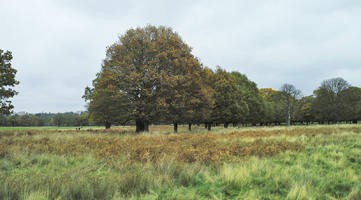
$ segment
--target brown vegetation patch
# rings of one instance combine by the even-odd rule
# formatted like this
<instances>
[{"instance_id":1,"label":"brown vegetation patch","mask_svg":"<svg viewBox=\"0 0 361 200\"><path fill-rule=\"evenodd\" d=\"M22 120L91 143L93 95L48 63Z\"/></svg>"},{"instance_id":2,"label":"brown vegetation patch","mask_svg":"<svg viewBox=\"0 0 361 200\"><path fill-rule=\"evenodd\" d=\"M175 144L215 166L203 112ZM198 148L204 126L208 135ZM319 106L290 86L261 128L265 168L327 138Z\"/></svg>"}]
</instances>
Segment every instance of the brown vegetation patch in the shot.
<instances>
[{"instance_id":1,"label":"brown vegetation patch","mask_svg":"<svg viewBox=\"0 0 361 200\"><path fill-rule=\"evenodd\" d=\"M35 130L20 132L24 134L15 133L19 137L11 137L11 133L6 137L0 138L0 158L12 152L66 154L76 155L84 153L93 153L98 157L102 159L113 160L121 157L131 162L136 162L157 161L157 160L170 157L182 162L193 162L214 163L252 156L272 156L287 151L299 151L303 149L302 144L290 142L284 140L260 139L264 137L284 135L291 136L296 136L305 135L310 137L320 134L331 134L343 132L352 132L361 133L361 127L357 126L347 127L335 127L320 126L316 127L305 127L270 129L271 130L259 129L245 129L228 133L186 134L176 134L152 136L146 135L141 135L126 137L121 137L111 134L104 135L100 134L88 135L81 135L82 131L68 130L60 131L62 133L70 133L70 137L60 134L53 136L52 134L60 132L57 130L52 131L46 130L38 132ZM128 133L133 130L121 129L115 129L111 130L92 130L92 133L108 133L121 134ZM260 138L250 142L243 142L242 138ZM84 133L89 133L89 130L84 130ZM43 135L35 137L33 135Z\"/></svg>"},{"instance_id":2,"label":"brown vegetation patch","mask_svg":"<svg viewBox=\"0 0 361 200\"><path fill-rule=\"evenodd\" d=\"M281 135L294 136L306 135L307 136L315 136L319 134L333 134L337 133L348 132L361 133L361 126L342 127L318 126L316 127L299 127L293 128L262 130L263 129L257 130L258 129L250 130L245 130L235 131L229 134L225 134L227 138L228 137L236 138L241 137L262 137L277 136Z\"/></svg>"},{"instance_id":3,"label":"brown vegetation patch","mask_svg":"<svg viewBox=\"0 0 361 200\"><path fill-rule=\"evenodd\" d=\"M219 132L209 132L206 134L215 134L221 137L226 138L251 137L263 137L283 135L292 136L298 136L303 135L310 136L314 136L318 134L331 134L343 132L350 132L361 133L361 126L329 126L325 125L323 126L317 126L293 127L289 128L283 127L275 127L268 129L263 128L265 127L256 127L252 128L248 127L236 129L237 130L230 133L220 133L219 134L220 130L216 130ZM4 137L19 136L53 135L54 134L80 134L84 133L97 134L123 135L128 134L135 134L135 127L129 126L125 126L123 127L116 127L109 129L93 129L85 128L78 130L74 129L42 130L16 130L12 131L10 130L0 131L0 138ZM168 133L173 131L173 126L161 125L156 125L154 126L150 126L150 131L153 132L164 133ZM188 127L184 126L179 126L179 132L188 132ZM198 130L204 129L202 128L195 126L194 128Z\"/></svg>"},{"instance_id":4,"label":"brown vegetation patch","mask_svg":"<svg viewBox=\"0 0 361 200\"><path fill-rule=\"evenodd\" d=\"M15 136L30 136L43 135L47 135L60 134L58 133L65 134L69 134L86 133L101 134L106 133L118 135L131 134L135 134L135 128L133 127L115 127L117 128L107 129L92 129L86 128L80 129L80 130L75 128L73 129L62 129L42 130L35 130L37 129L31 130L6 130L0 131L0 138L4 137Z\"/></svg>"},{"instance_id":5,"label":"brown vegetation patch","mask_svg":"<svg viewBox=\"0 0 361 200\"><path fill-rule=\"evenodd\" d=\"M127 161L138 162L156 161L163 158L171 157L182 162L192 162L215 163L233 159L233 157L237 157L241 158L251 156L271 156L288 150L293 151L298 151L303 149L302 145L285 141L261 140L245 143L238 143L233 140L219 140L223 134L182 134L178 135L156 136L139 136L123 138L124 137L104 136L80 136L69 138L57 138L45 137L39 138L29 137L17 138L13 137L0 140L0 155L4 156L10 152L19 151L30 153L44 153L67 154L75 155L84 153L93 152L97 157L110 160L121 157L125 157Z\"/></svg>"}]
</instances>

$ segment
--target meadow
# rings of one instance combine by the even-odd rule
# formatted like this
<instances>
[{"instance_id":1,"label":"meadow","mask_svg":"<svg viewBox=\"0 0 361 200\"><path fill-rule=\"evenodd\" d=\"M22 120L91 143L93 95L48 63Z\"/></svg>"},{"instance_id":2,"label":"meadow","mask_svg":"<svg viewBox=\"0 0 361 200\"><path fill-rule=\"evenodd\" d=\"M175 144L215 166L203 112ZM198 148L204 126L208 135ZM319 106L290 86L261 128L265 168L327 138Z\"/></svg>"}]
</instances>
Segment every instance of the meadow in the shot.
<instances>
[{"instance_id":1,"label":"meadow","mask_svg":"<svg viewBox=\"0 0 361 200\"><path fill-rule=\"evenodd\" d=\"M78 131L75 127L61 128L56 127L34 128L23 127L18 129L0 128L0 199L156 199L327 199L361 199L361 125L318 125L316 126L270 127L215 127L209 132L202 126L194 126L190 133L187 126L179 126L179 134L172 134L172 126L151 126L149 133L135 134L135 126L116 127L106 130L99 127L84 127Z\"/></svg>"},{"instance_id":2,"label":"meadow","mask_svg":"<svg viewBox=\"0 0 361 200\"><path fill-rule=\"evenodd\" d=\"M81 128L78 126L59 126L61 127L55 126L21 126L17 126L15 127L0 127L0 131L20 131L37 130L76 130L77 128ZM85 129L101 129L104 127L102 126L86 126ZM82 128L84 128L83 126Z\"/></svg>"}]
</instances>

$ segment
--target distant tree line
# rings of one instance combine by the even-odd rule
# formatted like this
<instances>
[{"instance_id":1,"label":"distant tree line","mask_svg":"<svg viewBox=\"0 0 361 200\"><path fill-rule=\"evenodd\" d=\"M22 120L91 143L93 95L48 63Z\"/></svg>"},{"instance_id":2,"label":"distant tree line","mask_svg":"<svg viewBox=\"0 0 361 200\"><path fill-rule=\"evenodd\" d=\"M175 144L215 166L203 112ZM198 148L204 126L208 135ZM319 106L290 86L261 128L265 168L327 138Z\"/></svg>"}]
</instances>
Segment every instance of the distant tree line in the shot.
<instances>
[{"instance_id":1,"label":"distant tree line","mask_svg":"<svg viewBox=\"0 0 361 200\"><path fill-rule=\"evenodd\" d=\"M204 124L210 131L212 126L221 124L227 128L229 124L238 125L279 125L283 123L290 125L297 123L301 124L346 122L355 123L361 119L361 89L350 85L341 78L335 78L323 81L319 88L310 96L302 97L300 90L290 84L284 84L278 91L270 88L258 89L255 83L239 72L228 72L218 66L215 71L203 66L197 58L192 55L190 47L182 41L179 35L170 28L164 27L147 26L143 28L130 29L115 43L108 48L101 70L97 75L92 87L86 87L83 98L88 102L89 119L94 123L103 124L106 128L110 128L112 124L136 124L136 132L147 131L150 123L173 123L175 132L177 132L179 124L188 124L190 131L193 124Z\"/></svg>"},{"instance_id":2,"label":"distant tree line","mask_svg":"<svg viewBox=\"0 0 361 200\"><path fill-rule=\"evenodd\" d=\"M0 116L0 126L56 126L86 126L90 125L87 112L79 113L68 112L66 113L47 113L27 114L29 113L21 114L14 114L5 116L5 115Z\"/></svg>"},{"instance_id":3,"label":"distant tree line","mask_svg":"<svg viewBox=\"0 0 361 200\"><path fill-rule=\"evenodd\" d=\"M341 78L331 78L333 79L324 80L318 88L309 96L301 96L299 90L290 94L285 92L283 86L279 92L270 88L266 89L260 89L261 94L265 100L266 110L265 114L266 118L259 122L267 125L272 124L280 124L284 121L288 122L288 124L309 124L313 123L326 124L332 124L340 122L347 123L356 123L361 120L361 88L350 85L348 82ZM288 102L291 102L291 106L288 106Z\"/></svg>"}]
</instances>

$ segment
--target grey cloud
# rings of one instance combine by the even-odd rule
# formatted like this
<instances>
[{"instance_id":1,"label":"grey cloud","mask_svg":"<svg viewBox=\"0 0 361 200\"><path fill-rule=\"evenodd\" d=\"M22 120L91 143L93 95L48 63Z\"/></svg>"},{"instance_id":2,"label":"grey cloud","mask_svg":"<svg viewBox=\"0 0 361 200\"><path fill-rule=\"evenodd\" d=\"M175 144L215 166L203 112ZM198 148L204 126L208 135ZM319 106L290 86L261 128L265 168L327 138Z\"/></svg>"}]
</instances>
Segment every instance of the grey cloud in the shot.
<instances>
[{"instance_id":1,"label":"grey cloud","mask_svg":"<svg viewBox=\"0 0 361 200\"><path fill-rule=\"evenodd\" d=\"M361 0L323 0L315 1L309 0L245 1L168 1L164 0L152 1L119 1L115 0L101 1L76 1L66 0L62 1L42 0L26 1L14 0L2 2L0 10L0 48L13 51L14 57L13 64L18 70L17 78L22 82L17 88L21 94L14 98L15 110L32 112L51 111L51 112L84 110L85 103L81 98L85 85L90 85L100 67L107 46L115 42L119 34L123 34L127 29L150 24L172 26L193 49L194 54L207 66L214 68L219 65L230 71L239 71L245 74L260 87L271 87L277 89L284 83L291 83L302 90L304 95L309 95L324 79L340 76L357 86L361 87L361 59L359 55L361 43L361 28L358 24L361 19Z\"/></svg>"}]
</instances>

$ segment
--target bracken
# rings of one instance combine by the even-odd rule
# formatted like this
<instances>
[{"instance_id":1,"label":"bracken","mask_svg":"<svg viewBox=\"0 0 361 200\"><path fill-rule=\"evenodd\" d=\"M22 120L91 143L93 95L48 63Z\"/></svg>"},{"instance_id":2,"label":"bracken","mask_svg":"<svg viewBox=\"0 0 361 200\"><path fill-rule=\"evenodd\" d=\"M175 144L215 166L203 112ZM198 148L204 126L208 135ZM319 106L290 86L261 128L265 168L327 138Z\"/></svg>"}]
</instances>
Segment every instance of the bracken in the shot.
<instances>
[{"instance_id":1,"label":"bracken","mask_svg":"<svg viewBox=\"0 0 361 200\"><path fill-rule=\"evenodd\" d=\"M77 131L69 130L63 131L55 130L51 131L47 130L37 131L37 130L18 132L0 132L3 137L0 138L0 158L12 153L12 152L39 153L48 153L77 155L85 153L93 153L97 158L107 160L108 163L118 158L124 158L128 162L153 162L163 159L171 158L183 162L199 162L213 164L234 160L246 158L250 156L272 156L287 151L300 151L304 148L300 143L283 140L261 139L266 137L283 135L290 136L297 136L304 135L310 137L316 136L318 134L331 134L343 132L350 132L361 133L361 126L339 126L334 127L324 126L319 126L315 127L306 127L266 129L259 128L251 129L236 129L236 131L229 133L186 134L154 135L118 136L127 133L133 133L132 127L126 127L116 128L112 130L91 130ZM154 126L153 130L168 130L171 126ZM249 142L244 142L244 138L255 138Z\"/></svg>"},{"instance_id":2,"label":"bracken","mask_svg":"<svg viewBox=\"0 0 361 200\"><path fill-rule=\"evenodd\" d=\"M31 136L3 138L0 142L1 147L0 152L0 156L4 156L15 151L19 151L30 153L49 153L78 155L84 153L92 152L100 159L105 159L112 160L118 157L125 157L128 162L153 162L167 157L171 157L182 162L199 162L211 164L216 164L225 161L231 161L233 157L242 158L254 155L257 156L271 156L288 150L293 151L299 151L303 149L302 144L284 141L264 140L258 139L253 142L243 143L239 143L234 140L235 136L224 134L182 134L178 135L148 136L123 137L95 135L91 136L76 136L71 138L59 137L56 140L51 137L44 137L36 138ZM225 140L223 139L231 136L232 139Z\"/></svg>"}]
</instances>

